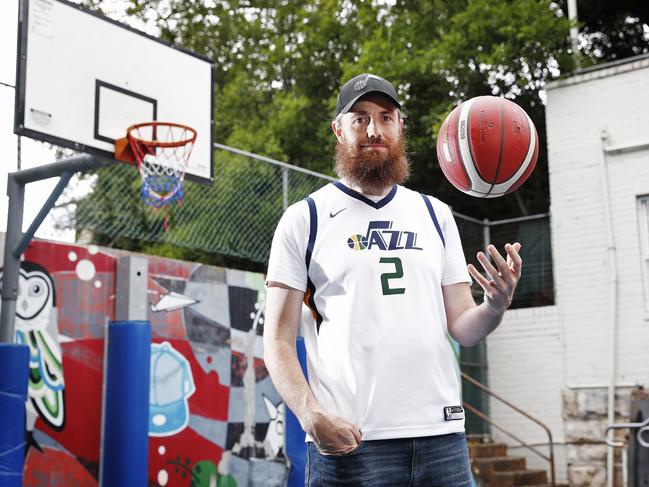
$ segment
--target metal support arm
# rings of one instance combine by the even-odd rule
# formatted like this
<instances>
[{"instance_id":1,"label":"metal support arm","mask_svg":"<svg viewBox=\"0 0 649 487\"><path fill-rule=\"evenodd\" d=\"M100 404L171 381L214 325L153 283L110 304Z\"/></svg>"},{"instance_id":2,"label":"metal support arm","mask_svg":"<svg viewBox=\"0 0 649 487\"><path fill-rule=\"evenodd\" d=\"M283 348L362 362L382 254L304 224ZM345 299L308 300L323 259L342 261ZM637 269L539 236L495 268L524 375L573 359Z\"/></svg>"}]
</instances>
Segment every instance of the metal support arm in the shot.
<instances>
[{"instance_id":1,"label":"metal support arm","mask_svg":"<svg viewBox=\"0 0 649 487\"><path fill-rule=\"evenodd\" d=\"M2 278L2 306L0 312L0 343L14 343L14 328L20 266L20 257L35 234L37 230L66 187L75 172L85 172L111 163L113 161L86 155L81 155L64 160L29 169L9 173L7 183L7 194L9 198L9 203ZM60 177L58 183L25 233L22 233L25 185L29 183L54 177Z\"/></svg>"}]
</instances>

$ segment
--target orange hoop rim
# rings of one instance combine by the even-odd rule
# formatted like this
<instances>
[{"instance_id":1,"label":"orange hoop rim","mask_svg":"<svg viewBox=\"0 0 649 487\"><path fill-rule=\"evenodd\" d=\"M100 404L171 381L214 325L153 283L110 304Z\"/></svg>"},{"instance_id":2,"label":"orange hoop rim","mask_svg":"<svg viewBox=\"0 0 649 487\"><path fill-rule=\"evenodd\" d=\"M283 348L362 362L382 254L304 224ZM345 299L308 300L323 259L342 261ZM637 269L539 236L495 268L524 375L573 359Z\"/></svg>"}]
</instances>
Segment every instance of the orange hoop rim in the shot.
<instances>
[{"instance_id":1,"label":"orange hoop rim","mask_svg":"<svg viewBox=\"0 0 649 487\"><path fill-rule=\"evenodd\" d=\"M139 143L151 147L171 148L180 147L195 142L197 135L196 130L186 125L172 122L161 122L156 121L152 122L145 122L132 125L127 129L127 138L131 141ZM147 140L131 133L143 127L150 127L174 127L186 130L189 132L190 136L181 140L168 142L167 141L151 140Z\"/></svg>"}]
</instances>

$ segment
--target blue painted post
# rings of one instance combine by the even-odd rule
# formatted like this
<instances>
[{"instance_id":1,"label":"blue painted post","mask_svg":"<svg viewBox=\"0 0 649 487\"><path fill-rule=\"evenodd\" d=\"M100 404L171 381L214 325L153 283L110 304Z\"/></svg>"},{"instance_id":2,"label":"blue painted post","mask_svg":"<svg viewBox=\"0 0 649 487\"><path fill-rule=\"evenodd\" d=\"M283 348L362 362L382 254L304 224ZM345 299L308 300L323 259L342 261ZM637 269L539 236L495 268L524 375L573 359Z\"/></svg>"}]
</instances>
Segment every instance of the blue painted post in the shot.
<instances>
[{"instance_id":1,"label":"blue painted post","mask_svg":"<svg viewBox=\"0 0 649 487\"><path fill-rule=\"evenodd\" d=\"M286 447L286 454L290 461L290 469L287 487L303 487L305 483L306 450L305 433L302 429L298 420L291 410L286 408L286 437L285 441ZM296 344L297 353L299 361L306 378L307 375L306 352L304 341L302 337L298 337Z\"/></svg>"},{"instance_id":2,"label":"blue painted post","mask_svg":"<svg viewBox=\"0 0 649 487\"><path fill-rule=\"evenodd\" d=\"M102 444L100 468L100 484L104 487L146 487L148 483L148 451L149 395L151 340L151 326L149 321L114 321L109 323L106 337L104 375L104 392L102 422Z\"/></svg>"},{"instance_id":3,"label":"blue painted post","mask_svg":"<svg viewBox=\"0 0 649 487\"><path fill-rule=\"evenodd\" d=\"M25 434L26 408L29 368L29 347L24 345L5 343L0 343L0 396L0 487L20 487L22 483L23 467L25 448Z\"/></svg>"}]
</instances>

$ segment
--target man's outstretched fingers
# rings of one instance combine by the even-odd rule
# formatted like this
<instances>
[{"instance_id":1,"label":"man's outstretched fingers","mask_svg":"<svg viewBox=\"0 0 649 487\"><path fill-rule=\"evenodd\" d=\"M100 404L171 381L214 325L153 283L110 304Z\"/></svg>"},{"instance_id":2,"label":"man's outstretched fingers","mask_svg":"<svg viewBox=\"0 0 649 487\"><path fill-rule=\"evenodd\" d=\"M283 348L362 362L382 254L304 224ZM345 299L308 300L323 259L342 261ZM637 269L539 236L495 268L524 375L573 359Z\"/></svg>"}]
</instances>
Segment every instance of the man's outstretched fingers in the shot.
<instances>
[{"instance_id":1,"label":"man's outstretched fingers","mask_svg":"<svg viewBox=\"0 0 649 487\"><path fill-rule=\"evenodd\" d=\"M491 256L499 270L500 274L507 279L509 279L509 274L511 270L506 261L498 251L495 246L489 245L487 250Z\"/></svg>"},{"instance_id":2,"label":"man's outstretched fingers","mask_svg":"<svg viewBox=\"0 0 649 487\"><path fill-rule=\"evenodd\" d=\"M514 272L515 272L519 278L520 276L522 265L522 260L518 252L520 251L521 244L517 242L514 245L508 244L505 247L508 258L508 263Z\"/></svg>"},{"instance_id":3,"label":"man's outstretched fingers","mask_svg":"<svg viewBox=\"0 0 649 487\"><path fill-rule=\"evenodd\" d=\"M486 255L482 252L478 252L477 258L481 264L484 269L486 273L491 279L495 279L499 274L499 270L494 267L489 260Z\"/></svg>"},{"instance_id":4,"label":"man's outstretched fingers","mask_svg":"<svg viewBox=\"0 0 649 487\"><path fill-rule=\"evenodd\" d=\"M483 276L475 267L472 263L468 265L468 270L471 275L486 292L490 286L490 281Z\"/></svg>"}]
</instances>

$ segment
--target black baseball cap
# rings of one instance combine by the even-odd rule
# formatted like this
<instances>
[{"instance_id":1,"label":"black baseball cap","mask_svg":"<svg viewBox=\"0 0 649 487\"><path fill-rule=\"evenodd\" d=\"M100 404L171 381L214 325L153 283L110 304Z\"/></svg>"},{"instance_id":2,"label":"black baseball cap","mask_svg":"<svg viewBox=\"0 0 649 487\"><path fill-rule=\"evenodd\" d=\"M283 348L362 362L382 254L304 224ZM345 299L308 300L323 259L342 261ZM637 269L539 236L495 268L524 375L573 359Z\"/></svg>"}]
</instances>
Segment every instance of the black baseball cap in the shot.
<instances>
[{"instance_id":1,"label":"black baseball cap","mask_svg":"<svg viewBox=\"0 0 649 487\"><path fill-rule=\"evenodd\" d=\"M383 78L369 73L363 73L349 80L342 86L337 99L337 104L334 118L341 114L348 113L352 106L362 97L371 93L378 93L384 95L389 99L400 109L402 108L397 95L396 91L391 83Z\"/></svg>"}]
</instances>

